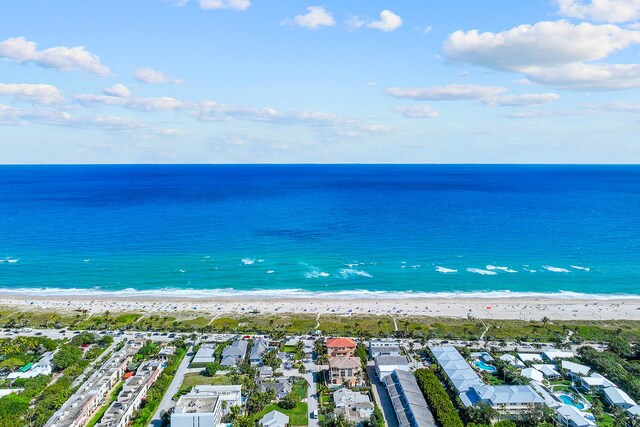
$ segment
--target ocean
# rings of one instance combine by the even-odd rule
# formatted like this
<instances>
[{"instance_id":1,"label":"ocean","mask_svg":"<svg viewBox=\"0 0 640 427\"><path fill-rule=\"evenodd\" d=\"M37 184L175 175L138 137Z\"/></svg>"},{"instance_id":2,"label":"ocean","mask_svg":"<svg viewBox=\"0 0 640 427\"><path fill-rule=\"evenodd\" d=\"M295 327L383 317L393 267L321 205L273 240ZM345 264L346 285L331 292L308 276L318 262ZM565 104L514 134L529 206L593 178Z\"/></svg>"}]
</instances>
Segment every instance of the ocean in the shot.
<instances>
[{"instance_id":1,"label":"ocean","mask_svg":"<svg viewBox=\"0 0 640 427\"><path fill-rule=\"evenodd\" d=\"M347 297L368 296L464 295L511 296L522 294L543 294L551 297L640 295L640 166L399 165L102 165L98 166L0 166L0 289L24 293L93 294L108 292L193 296L255 292L256 298L292 296L313 297L330 291Z\"/></svg>"}]
</instances>

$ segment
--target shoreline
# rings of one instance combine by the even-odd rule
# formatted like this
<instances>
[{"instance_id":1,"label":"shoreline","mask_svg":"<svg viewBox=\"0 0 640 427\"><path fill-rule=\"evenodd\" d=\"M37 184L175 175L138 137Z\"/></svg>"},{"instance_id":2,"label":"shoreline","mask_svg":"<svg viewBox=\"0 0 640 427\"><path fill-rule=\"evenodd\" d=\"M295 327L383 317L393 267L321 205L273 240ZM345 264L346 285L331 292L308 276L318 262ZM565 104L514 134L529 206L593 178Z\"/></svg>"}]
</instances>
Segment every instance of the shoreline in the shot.
<instances>
[{"instance_id":1,"label":"shoreline","mask_svg":"<svg viewBox=\"0 0 640 427\"><path fill-rule=\"evenodd\" d=\"M595 298L563 297L556 294L549 298L538 294L495 297L490 296L471 296L460 294L456 297L414 296L395 298L390 294L373 297L345 298L338 293L328 293L306 297L295 297L279 296L277 290L268 291L274 296L268 297L261 294L232 294L203 297L195 296L189 297L173 294L169 290L165 294L149 295L138 293L97 293L93 295L55 295L33 292L26 295L18 290L0 290L0 306L18 310L51 310L71 312L85 310L92 315L108 311L115 313L166 313L187 317L202 316L259 314L263 315L283 313L291 314L389 316L396 317L409 316L519 320L539 320L544 317L555 320L640 320L640 296L627 296L603 300Z\"/></svg>"}]
</instances>

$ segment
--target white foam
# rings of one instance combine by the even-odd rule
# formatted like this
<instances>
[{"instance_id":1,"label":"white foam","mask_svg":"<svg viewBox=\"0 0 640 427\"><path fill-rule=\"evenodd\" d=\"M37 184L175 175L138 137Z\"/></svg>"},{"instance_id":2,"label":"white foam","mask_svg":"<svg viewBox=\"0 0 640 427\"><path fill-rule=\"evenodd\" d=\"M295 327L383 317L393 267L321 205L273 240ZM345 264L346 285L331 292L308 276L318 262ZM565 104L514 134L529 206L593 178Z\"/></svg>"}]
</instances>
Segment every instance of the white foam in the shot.
<instances>
[{"instance_id":1,"label":"white foam","mask_svg":"<svg viewBox=\"0 0 640 427\"><path fill-rule=\"evenodd\" d=\"M6 261L9 263L16 263L20 260L16 259L7 259Z\"/></svg>"},{"instance_id":2,"label":"white foam","mask_svg":"<svg viewBox=\"0 0 640 427\"><path fill-rule=\"evenodd\" d=\"M456 269L452 269L440 266L437 266L436 269L437 272L442 273L448 274L449 273L456 273L459 271Z\"/></svg>"},{"instance_id":3,"label":"white foam","mask_svg":"<svg viewBox=\"0 0 640 427\"><path fill-rule=\"evenodd\" d=\"M571 268L578 270L587 271L587 272L591 270L590 269L589 267L585 267L573 265L570 265Z\"/></svg>"},{"instance_id":4,"label":"white foam","mask_svg":"<svg viewBox=\"0 0 640 427\"><path fill-rule=\"evenodd\" d=\"M366 277L370 278L373 277L371 274L363 270L359 270L351 268L347 268L345 269L341 269L338 274L344 279L354 276Z\"/></svg>"},{"instance_id":5,"label":"white foam","mask_svg":"<svg viewBox=\"0 0 640 427\"><path fill-rule=\"evenodd\" d=\"M543 268L551 272L560 273L568 273L569 271L569 270L565 268L551 266L545 265L544 264Z\"/></svg>"},{"instance_id":6,"label":"white foam","mask_svg":"<svg viewBox=\"0 0 640 427\"><path fill-rule=\"evenodd\" d=\"M327 277L331 275L330 274L326 272L324 272L317 268L313 267L310 271L305 273L304 276L308 279L315 279L323 277Z\"/></svg>"},{"instance_id":7,"label":"white foam","mask_svg":"<svg viewBox=\"0 0 640 427\"><path fill-rule=\"evenodd\" d=\"M240 261L245 265L250 265L254 264L255 260L256 259L250 258L244 258Z\"/></svg>"},{"instance_id":8,"label":"white foam","mask_svg":"<svg viewBox=\"0 0 640 427\"><path fill-rule=\"evenodd\" d=\"M20 298L26 295L38 296L101 297L116 299L120 298L136 300L142 300L146 297L167 300L171 301L171 297L180 298L207 299L216 297L221 298L243 298L249 301L257 299L281 299L290 298L331 300L332 298L351 299L415 299L420 298L431 299L435 298L448 299L471 299L536 298L558 300L568 300L572 299L587 300L640 300L640 294L592 294L569 291L560 291L551 293L535 292L513 292L508 290L456 292L406 292L356 290L329 292L317 292L294 288L283 289L238 290L231 288L209 289L177 288L163 288L152 290L137 290L133 288L129 288L122 290L104 290L99 287L87 288L0 288L0 295L9 295Z\"/></svg>"},{"instance_id":9,"label":"white foam","mask_svg":"<svg viewBox=\"0 0 640 427\"><path fill-rule=\"evenodd\" d=\"M262 263L266 261L263 259L257 259L256 262L258 263Z\"/></svg>"},{"instance_id":10,"label":"white foam","mask_svg":"<svg viewBox=\"0 0 640 427\"><path fill-rule=\"evenodd\" d=\"M484 275L496 275L498 274L494 271L481 269L475 268L467 268L466 271L477 274Z\"/></svg>"},{"instance_id":11,"label":"white foam","mask_svg":"<svg viewBox=\"0 0 640 427\"><path fill-rule=\"evenodd\" d=\"M264 273L268 274L272 274L275 273L275 270L268 270Z\"/></svg>"},{"instance_id":12,"label":"white foam","mask_svg":"<svg viewBox=\"0 0 640 427\"><path fill-rule=\"evenodd\" d=\"M184 269L179 269L178 272L180 273L184 273L187 271Z\"/></svg>"},{"instance_id":13,"label":"white foam","mask_svg":"<svg viewBox=\"0 0 640 427\"><path fill-rule=\"evenodd\" d=\"M497 270L509 273L517 273L517 271L504 266L487 265L486 268L487 270L492 271Z\"/></svg>"},{"instance_id":14,"label":"white foam","mask_svg":"<svg viewBox=\"0 0 640 427\"><path fill-rule=\"evenodd\" d=\"M87 263L91 261L90 259L84 259L83 262Z\"/></svg>"}]
</instances>

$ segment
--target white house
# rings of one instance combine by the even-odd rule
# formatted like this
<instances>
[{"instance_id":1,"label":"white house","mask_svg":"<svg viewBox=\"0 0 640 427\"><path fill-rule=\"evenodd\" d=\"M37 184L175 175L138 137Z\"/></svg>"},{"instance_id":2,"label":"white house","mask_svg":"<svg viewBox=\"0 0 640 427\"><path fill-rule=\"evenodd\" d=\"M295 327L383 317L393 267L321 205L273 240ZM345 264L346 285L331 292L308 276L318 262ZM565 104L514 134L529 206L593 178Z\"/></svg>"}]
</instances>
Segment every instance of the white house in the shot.
<instances>
[{"instance_id":1,"label":"white house","mask_svg":"<svg viewBox=\"0 0 640 427\"><path fill-rule=\"evenodd\" d=\"M517 368L523 368L526 366L519 359L514 356L510 354L504 354L498 358L503 361L504 361Z\"/></svg>"},{"instance_id":2,"label":"white house","mask_svg":"<svg viewBox=\"0 0 640 427\"><path fill-rule=\"evenodd\" d=\"M564 405L557 409L557 420L560 425L567 427L591 427L596 426L595 422L585 417L585 414L573 406L569 405Z\"/></svg>"},{"instance_id":3,"label":"white house","mask_svg":"<svg viewBox=\"0 0 640 427\"><path fill-rule=\"evenodd\" d=\"M627 393L620 389L616 387L608 387L603 390L605 399L610 405L619 407L623 409L628 409L636 405L635 401L629 397Z\"/></svg>"},{"instance_id":4,"label":"white house","mask_svg":"<svg viewBox=\"0 0 640 427\"><path fill-rule=\"evenodd\" d=\"M540 354L536 353L518 353L518 357L523 363L530 362L540 362L542 361L542 357Z\"/></svg>"},{"instance_id":5,"label":"white house","mask_svg":"<svg viewBox=\"0 0 640 427\"><path fill-rule=\"evenodd\" d=\"M373 339L369 341L369 354L371 358L383 355L395 356L399 356L401 352L400 346L400 342L395 340L389 340Z\"/></svg>"},{"instance_id":6,"label":"white house","mask_svg":"<svg viewBox=\"0 0 640 427\"><path fill-rule=\"evenodd\" d=\"M408 371L410 370L408 362L406 356L401 356L381 355L376 357L375 358L375 367L376 375L382 380L388 375L395 370L399 370Z\"/></svg>"},{"instance_id":7,"label":"white house","mask_svg":"<svg viewBox=\"0 0 640 427\"><path fill-rule=\"evenodd\" d=\"M215 352L215 344L206 343L201 345L193 359L192 358L191 364L200 364L215 363L215 358L214 354Z\"/></svg>"},{"instance_id":8,"label":"white house","mask_svg":"<svg viewBox=\"0 0 640 427\"><path fill-rule=\"evenodd\" d=\"M535 368L531 367L530 368L526 368L521 371L521 376L528 378L533 381L540 383L542 383L544 379L544 377L543 373Z\"/></svg>"},{"instance_id":9,"label":"white house","mask_svg":"<svg viewBox=\"0 0 640 427\"><path fill-rule=\"evenodd\" d=\"M569 351L562 351L554 348L543 352L542 355L545 359L551 362L555 361L557 359L566 359L574 357L573 353Z\"/></svg>"},{"instance_id":10,"label":"white house","mask_svg":"<svg viewBox=\"0 0 640 427\"><path fill-rule=\"evenodd\" d=\"M561 368L568 371L571 378L575 381L579 381L580 377L584 377L588 375L591 369L590 367L576 363L564 360L562 360L561 364Z\"/></svg>"},{"instance_id":11,"label":"white house","mask_svg":"<svg viewBox=\"0 0 640 427\"><path fill-rule=\"evenodd\" d=\"M561 374L557 371L555 365L549 364L534 364L531 366L541 372L544 376L545 378L549 379L560 378Z\"/></svg>"},{"instance_id":12,"label":"white house","mask_svg":"<svg viewBox=\"0 0 640 427\"><path fill-rule=\"evenodd\" d=\"M284 427L288 426L289 422L289 417L286 415L276 410L273 410L262 417L258 422L259 426L264 427Z\"/></svg>"},{"instance_id":13,"label":"white house","mask_svg":"<svg viewBox=\"0 0 640 427\"><path fill-rule=\"evenodd\" d=\"M345 388L341 388L333 393L333 399L335 406L335 414L343 414L347 420L358 423L369 420L374 410L374 406L368 395L353 391Z\"/></svg>"},{"instance_id":14,"label":"white house","mask_svg":"<svg viewBox=\"0 0 640 427\"><path fill-rule=\"evenodd\" d=\"M588 392L594 392L601 391L606 388L615 386L615 384L600 374L594 372L591 376L587 377L580 377L580 384L581 388Z\"/></svg>"}]
</instances>

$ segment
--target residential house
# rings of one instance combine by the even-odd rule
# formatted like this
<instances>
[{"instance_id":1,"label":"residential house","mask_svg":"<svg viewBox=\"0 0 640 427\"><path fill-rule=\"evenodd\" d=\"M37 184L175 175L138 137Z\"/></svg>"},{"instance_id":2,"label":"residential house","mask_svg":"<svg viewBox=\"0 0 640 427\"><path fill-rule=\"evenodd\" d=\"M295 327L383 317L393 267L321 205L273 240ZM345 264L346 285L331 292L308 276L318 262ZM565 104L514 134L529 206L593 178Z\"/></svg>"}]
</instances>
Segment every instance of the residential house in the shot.
<instances>
[{"instance_id":1,"label":"residential house","mask_svg":"<svg viewBox=\"0 0 640 427\"><path fill-rule=\"evenodd\" d=\"M396 370L401 370L408 371L410 370L407 358L404 356L396 355L398 356L386 355L380 355L375 357L375 371L378 378L382 380L386 377L392 372Z\"/></svg>"},{"instance_id":2,"label":"residential house","mask_svg":"<svg viewBox=\"0 0 640 427\"><path fill-rule=\"evenodd\" d=\"M336 357L353 357L355 353L356 343L352 339L348 338L327 338L326 343L327 350L329 358Z\"/></svg>"},{"instance_id":3,"label":"residential house","mask_svg":"<svg viewBox=\"0 0 640 427\"><path fill-rule=\"evenodd\" d=\"M523 369L526 365L524 363L514 356L510 354L504 354L499 357L500 361L501 360L517 368Z\"/></svg>"},{"instance_id":4,"label":"residential house","mask_svg":"<svg viewBox=\"0 0 640 427\"><path fill-rule=\"evenodd\" d=\"M337 357L333 357L329 360L330 382L330 387L340 387L347 384L351 387L363 384L362 371L362 367L361 360L356 357L339 356Z\"/></svg>"},{"instance_id":5,"label":"residential house","mask_svg":"<svg viewBox=\"0 0 640 427\"><path fill-rule=\"evenodd\" d=\"M222 351L222 360L219 366L228 367L233 367L237 366L242 363L245 357L247 350L248 346L247 341L241 340L237 340L233 342Z\"/></svg>"},{"instance_id":6,"label":"residential house","mask_svg":"<svg viewBox=\"0 0 640 427\"><path fill-rule=\"evenodd\" d=\"M292 384L288 378L279 378L274 381L260 381L258 385L258 391L263 393L270 389L273 389L275 393L276 399L280 400L287 396L292 390Z\"/></svg>"},{"instance_id":7,"label":"residential house","mask_svg":"<svg viewBox=\"0 0 640 427\"><path fill-rule=\"evenodd\" d=\"M544 377L543 373L535 368L531 367L529 368L522 369L522 370L520 375L531 380L539 383L543 383L544 379Z\"/></svg>"},{"instance_id":8,"label":"residential house","mask_svg":"<svg viewBox=\"0 0 640 427\"><path fill-rule=\"evenodd\" d=\"M590 367L580 364L566 360L562 360L561 364L561 368L569 373L569 377L575 382L579 382L581 377L584 377L588 375L591 369Z\"/></svg>"},{"instance_id":9,"label":"residential house","mask_svg":"<svg viewBox=\"0 0 640 427\"><path fill-rule=\"evenodd\" d=\"M378 356L384 355L397 356L401 354L400 342L395 340L389 340L373 339L369 341L369 355L372 359Z\"/></svg>"},{"instance_id":10,"label":"residential house","mask_svg":"<svg viewBox=\"0 0 640 427\"><path fill-rule=\"evenodd\" d=\"M268 343L264 338L258 338L260 339L254 340L253 345L250 352L249 358L251 366L256 366L261 365L264 354L269 348Z\"/></svg>"},{"instance_id":11,"label":"residential house","mask_svg":"<svg viewBox=\"0 0 640 427\"><path fill-rule=\"evenodd\" d=\"M530 413L532 410L544 407L544 399L536 393L532 387L527 385L511 385L493 386L483 385L471 387L461 399L465 405L476 405L480 403L486 403L499 414L500 417L509 417L525 413Z\"/></svg>"},{"instance_id":12,"label":"residential house","mask_svg":"<svg viewBox=\"0 0 640 427\"><path fill-rule=\"evenodd\" d=\"M581 377L579 381L580 381L580 387L587 392L593 393L602 391L606 388L615 386L615 384L600 374L598 373L594 373L588 377Z\"/></svg>"},{"instance_id":13,"label":"residential house","mask_svg":"<svg viewBox=\"0 0 640 427\"><path fill-rule=\"evenodd\" d=\"M535 353L518 353L518 358L524 363L530 362L531 363L538 362L542 362L542 358L541 354Z\"/></svg>"},{"instance_id":14,"label":"residential house","mask_svg":"<svg viewBox=\"0 0 640 427\"><path fill-rule=\"evenodd\" d=\"M471 387L477 385L485 385L478 375L465 359L463 358L455 347L451 346L431 346L430 349L433 356L444 372L452 386L454 387L458 394L463 394Z\"/></svg>"},{"instance_id":15,"label":"residential house","mask_svg":"<svg viewBox=\"0 0 640 427\"><path fill-rule=\"evenodd\" d=\"M539 371L543 374L546 379L558 379L562 377L562 375L556 370L556 366L551 364L533 364L531 366Z\"/></svg>"},{"instance_id":16,"label":"residential house","mask_svg":"<svg viewBox=\"0 0 640 427\"><path fill-rule=\"evenodd\" d=\"M595 422L587 418L586 418L585 414L573 406L569 405L564 405L557 409L557 419L558 423L562 426L569 427L592 427L597 426Z\"/></svg>"},{"instance_id":17,"label":"residential house","mask_svg":"<svg viewBox=\"0 0 640 427\"><path fill-rule=\"evenodd\" d=\"M616 387L608 387L603 390L604 397L607 402L612 406L616 406L624 409L628 409L636 405L636 403L627 393L620 389Z\"/></svg>"},{"instance_id":18,"label":"residential house","mask_svg":"<svg viewBox=\"0 0 640 427\"><path fill-rule=\"evenodd\" d=\"M274 410L264 415L258 422L259 427L287 427L289 424L289 417L286 415L276 410Z\"/></svg>"},{"instance_id":19,"label":"residential house","mask_svg":"<svg viewBox=\"0 0 640 427\"><path fill-rule=\"evenodd\" d=\"M265 378L269 378L273 376L273 368L270 366L261 366L258 370L258 374L259 378L263 379Z\"/></svg>"},{"instance_id":20,"label":"residential house","mask_svg":"<svg viewBox=\"0 0 640 427\"><path fill-rule=\"evenodd\" d=\"M550 362L554 362L555 360L562 359L567 359L572 358L574 357L574 353L569 351L563 351L553 348L551 349L543 352L542 355L544 359Z\"/></svg>"},{"instance_id":21,"label":"residential house","mask_svg":"<svg viewBox=\"0 0 640 427\"><path fill-rule=\"evenodd\" d=\"M215 344L209 343L203 343L197 351L191 362L191 365L202 365L215 362L215 348L216 348Z\"/></svg>"},{"instance_id":22,"label":"residential house","mask_svg":"<svg viewBox=\"0 0 640 427\"><path fill-rule=\"evenodd\" d=\"M357 424L369 420L375 408L368 395L353 391L345 388L341 388L333 393L333 399L335 406L334 414L338 415L340 414L344 415L347 420Z\"/></svg>"}]
</instances>

